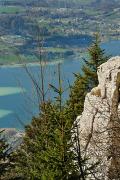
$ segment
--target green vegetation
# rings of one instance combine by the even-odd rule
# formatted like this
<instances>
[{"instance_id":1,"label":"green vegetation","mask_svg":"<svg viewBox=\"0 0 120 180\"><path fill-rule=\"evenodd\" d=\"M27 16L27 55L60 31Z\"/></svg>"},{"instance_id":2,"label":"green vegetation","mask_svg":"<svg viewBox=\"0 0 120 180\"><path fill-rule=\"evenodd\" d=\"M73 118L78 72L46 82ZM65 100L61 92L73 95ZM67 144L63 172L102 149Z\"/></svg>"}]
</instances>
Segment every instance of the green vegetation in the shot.
<instances>
[{"instance_id":1,"label":"green vegetation","mask_svg":"<svg viewBox=\"0 0 120 180\"><path fill-rule=\"evenodd\" d=\"M68 103L69 109L71 109L71 115L73 111L74 108L74 113L72 116L74 117L75 115L75 118L82 113L84 104L85 96L92 88L97 86L98 84L97 69L102 63L106 62L109 58L109 57L105 55L104 50L101 49L99 44L100 44L98 35L96 35L96 38L92 46L88 49L89 57L88 59L82 59L84 60L84 64L82 68L82 73L80 74L75 74L76 79L73 86L71 88L70 98L69 99L67 103Z\"/></svg>"},{"instance_id":2,"label":"green vegetation","mask_svg":"<svg viewBox=\"0 0 120 180\"><path fill-rule=\"evenodd\" d=\"M50 102L44 103L41 108L41 112L38 118L33 118L32 123L31 125L26 128L26 135L24 139L24 143L17 155L18 157L19 158L15 157L16 163L16 169L17 177L21 176L21 178L26 179L35 179L35 178L43 180L48 180L46 179L52 180L56 179L61 180L59 179L64 180L69 179L71 173L73 174L74 171L76 171L75 166L72 159L74 159L74 153L70 150L71 146L70 139L70 134L71 126L69 122L69 119L66 119L67 114L66 116L65 110L61 110L56 105L52 104Z\"/></svg>"},{"instance_id":3,"label":"green vegetation","mask_svg":"<svg viewBox=\"0 0 120 180\"><path fill-rule=\"evenodd\" d=\"M95 1L93 0L84 0L86 1L82 0L73 0L73 2L78 3L86 4L90 4L91 3Z\"/></svg>"},{"instance_id":4,"label":"green vegetation","mask_svg":"<svg viewBox=\"0 0 120 180\"><path fill-rule=\"evenodd\" d=\"M76 123L76 116L80 114L83 110L84 98L87 92L94 86L98 85L97 72L97 67L109 58L104 55L104 51L100 49L98 37L96 34L96 38L93 44L89 49L89 59L84 60L83 70L83 74L76 74L76 79L71 89L70 98L66 105L63 101L63 96L64 90L62 87L61 73L60 69L60 65L58 65L58 88L50 84L50 87L56 94L54 101L48 101L45 99L44 84L44 78L42 66L41 67L41 78L42 86L37 93L40 97L41 101L40 106L40 112L38 116L32 118L32 123L25 128L25 134L23 143L19 149L12 155L12 162L14 166L9 169L5 174L6 179L23 179L58 180L71 180L73 179L78 180L80 179L85 180L90 173L96 168L99 162L95 164L87 164L88 157L84 156L84 153L80 149L79 138L78 127ZM36 87L36 82L34 83L35 87Z\"/></svg>"},{"instance_id":5,"label":"green vegetation","mask_svg":"<svg viewBox=\"0 0 120 180\"><path fill-rule=\"evenodd\" d=\"M42 37L45 50L48 49L48 56L46 57L47 61L56 59L61 58L65 59L71 56L71 53L67 53L70 49L75 55L77 47L81 51L89 46L91 42L90 38L84 47L84 43L76 40L76 42L70 43L69 39L72 37L78 39L87 35L92 37L97 27L102 33L102 42L109 38L112 39L119 39L119 20L120 16L119 9L120 2L115 0L106 1L106 0L101 1L89 0L74 0L68 1L64 0L52 1L50 4L48 0L38 1L35 4L34 0L29 0L29 2L22 0L19 3L17 0L11 1L0 1L1 5L0 10L0 20L1 24L0 29L1 35L0 50L1 54L0 63L2 64L7 63L11 63L12 59L14 64L15 58L8 58L6 61L7 56L4 57L3 54L6 54L6 50L7 48L7 52L11 57L14 53L11 47L16 48L20 55L27 56L26 62L32 61L31 57L34 56L33 62L39 55L38 51L35 50L40 46L36 43L38 32L38 28L40 31L39 35ZM62 39L62 44L58 40L60 36ZM2 46L3 43L6 43L6 48ZM63 40L68 36L68 40ZM49 38L52 40L49 43ZM66 47L64 52L63 47ZM18 62L16 57L16 63Z\"/></svg>"},{"instance_id":6,"label":"green vegetation","mask_svg":"<svg viewBox=\"0 0 120 180\"><path fill-rule=\"evenodd\" d=\"M32 118L32 123L25 128L25 137L21 146L12 156L12 163L11 165L10 160L5 153L8 147L2 139L0 139L0 172L5 180L10 179L21 179L53 180L70 180L74 179L79 180L79 179L86 180L87 175L91 173L91 169L96 169L97 164L87 167L87 158L84 157L80 149L79 138L79 134L74 132L75 127L74 124L76 117L82 113L86 93L90 91L95 86L98 84L97 73L97 67L109 58L105 55L99 44L98 35L96 38L92 46L88 50L89 55L85 54L88 59L84 59L84 63L81 74L75 74L76 79L72 87L70 87L70 99L65 103L63 103L63 95L64 91L62 87L61 79L60 66L58 66L58 75L59 73L58 81L59 87L56 87L50 84L50 86L57 95L54 101L46 101L45 99L43 71L41 66L42 89L36 89L39 90L38 95L42 94L40 106L40 111L38 116ZM62 45L60 41L53 45L50 45L53 37L53 42L58 38L62 38L62 42L67 37L69 41L72 36L78 38L82 33L87 34L92 34L96 29L96 24L99 24L104 16L102 14L107 14L100 30L110 23L112 19L111 26L109 33L113 30L115 30L114 24L113 14L108 14L108 10L100 8L98 11L92 5L93 0L72 0L70 4L65 1L66 0L59 1L60 6L55 3L49 7L47 3L44 5L45 1L37 3L39 5L28 9L20 8L24 6L25 0L18 3L23 3L19 8L16 1L16 6L9 6L0 9L2 24L2 32L5 30L6 35L2 37L0 44L0 50L1 54L0 59L1 64L13 63L30 62L38 61L41 52L38 49L39 45L44 42L48 45L42 47L43 57L46 50L49 59L64 58L75 53L79 54L80 50L77 48L75 43L71 40L72 43L65 44L65 41ZM40 36L44 38L43 42L36 42L37 36ZM114 16L120 17L117 11L115 11ZM29 6L34 6L33 0ZM109 23L107 21L108 17L110 17ZM22 34L20 37L15 34ZM81 46L78 42L78 47ZM18 13L19 15L13 16ZM82 10L81 7L85 7ZM12 32L15 35L11 35ZM77 5L73 8L71 7Z\"/></svg>"},{"instance_id":7,"label":"green vegetation","mask_svg":"<svg viewBox=\"0 0 120 180\"><path fill-rule=\"evenodd\" d=\"M10 159L7 153L8 147L8 145L4 138L2 136L4 130L1 130L0 133L0 179L2 179L2 178L6 172L11 168L9 167L13 167L12 166L10 163Z\"/></svg>"},{"instance_id":8,"label":"green vegetation","mask_svg":"<svg viewBox=\"0 0 120 180\"><path fill-rule=\"evenodd\" d=\"M48 47L50 48L45 48L45 51L50 52L56 53L54 52L60 53L64 53L69 49L62 48L58 48Z\"/></svg>"},{"instance_id":9,"label":"green vegetation","mask_svg":"<svg viewBox=\"0 0 120 180\"><path fill-rule=\"evenodd\" d=\"M3 14L12 14L21 13L25 11L26 10L22 7L16 6L18 7L14 6L8 6L4 7L6 6L1 6L0 9L0 13Z\"/></svg>"},{"instance_id":10,"label":"green vegetation","mask_svg":"<svg viewBox=\"0 0 120 180\"><path fill-rule=\"evenodd\" d=\"M60 65L58 66L59 76L59 88L57 88L52 85L49 86L54 90L57 95L56 99L53 103L48 101L44 102L44 93L42 98L43 100L40 106L40 112L39 117L33 117L31 125L26 127L26 135L24 138L24 143L18 151L13 156L14 162L16 167L10 171L9 178L14 179L29 179L52 180L56 179L61 180L65 180L73 178L78 176L83 177L82 173L79 172L79 168L78 163L73 160L77 157L72 149L73 147L73 142L71 141L72 131L71 133L72 123L70 117L66 108L63 104L62 99L63 92L61 81Z\"/></svg>"}]
</instances>

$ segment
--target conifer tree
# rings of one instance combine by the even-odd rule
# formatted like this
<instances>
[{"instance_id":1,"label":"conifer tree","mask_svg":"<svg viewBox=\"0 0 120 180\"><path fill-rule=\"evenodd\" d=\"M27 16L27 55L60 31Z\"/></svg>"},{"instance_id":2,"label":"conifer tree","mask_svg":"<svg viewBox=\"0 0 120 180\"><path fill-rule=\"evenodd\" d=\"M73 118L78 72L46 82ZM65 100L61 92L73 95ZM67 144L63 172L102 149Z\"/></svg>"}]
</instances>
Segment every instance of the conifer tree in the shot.
<instances>
[{"instance_id":1,"label":"conifer tree","mask_svg":"<svg viewBox=\"0 0 120 180\"><path fill-rule=\"evenodd\" d=\"M62 95L64 92L61 84L60 69L58 69L59 73L59 88L54 87L56 86L50 85L50 86L58 95L54 103L42 101L41 106L40 104L41 110L39 116L33 118L31 125L26 127L26 134L24 138L24 143L18 151L14 158L16 166L15 170L16 176L15 178L27 179L54 180L69 180L74 178L76 179L85 179L90 169L86 169L86 160L82 157L82 153L79 147L78 137L75 138L74 142L71 142L71 130L73 127L73 123L78 115L82 112L83 108L84 99L86 94L90 89L98 84L97 73L97 67L108 59L108 57L104 55L104 50L101 49L99 45L98 37L97 35L95 41L89 50L89 59L83 61L86 61L82 69L83 73L75 75L76 79L74 84L70 90L70 98L68 102L68 106L62 105ZM77 149L77 153L75 153L74 148L74 143L78 143ZM97 166L95 165L89 168L94 168Z\"/></svg>"},{"instance_id":2,"label":"conifer tree","mask_svg":"<svg viewBox=\"0 0 120 180\"><path fill-rule=\"evenodd\" d=\"M59 88L52 85L49 86L57 93L56 101L52 102L42 102L40 106L41 110L39 116L32 119L32 124L26 127L26 134L24 138L24 143L14 156L14 158L16 165L15 171L17 175L16 178L20 177L24 179L56 180L65 180L69 179L72 175L77 173L77 166L74 160L75 159L73 149L72 151L71 132L71 127L72 127L69 114L67 114L66 108L67 107L63 106L62 99L63 89L62 89L60 73L60 67L58 68L59 74Z\"/></svg>"},{"instance_id":3,"label":"conifer tree","mask_svg":"<svg viewBox=\"0 0 120 180\"><path fill-rule=\"evenodd\" d=\"M8 144L4 138L3 137L4 130L1 130L0 133L0 179L3 179L3 177L5 174L10 168L11 167L12 167L10 159L10 154L9 156L8 152L10 149L9 145Z\"/></svg>"},{"instance_id":4,"label":"conifer tree","mask_svg":"<svg viewBox=\"0 0 120 180\"><path fill-rule=\"evenodd\" d=\"M75 73L75 78L76 78L74 83L72 87L71 88L70 95L69 99L67 103L69 108L71 111L71 115L73 118L73 120L75 115L75 118L82 113L84 104L85 96L92 88L97 86L98 84L97 69L102 63L106 62L109 58L110 57L105 55L105 51L100 47L99 35L97 33L95 36L95 39L93 43L89 49L88 50L89 58L87 59L82 59L84 60L84 64L82 68L82 73L76 74ZM74 108L74 117L72 114Z\"/></svg>"}]
</instances>

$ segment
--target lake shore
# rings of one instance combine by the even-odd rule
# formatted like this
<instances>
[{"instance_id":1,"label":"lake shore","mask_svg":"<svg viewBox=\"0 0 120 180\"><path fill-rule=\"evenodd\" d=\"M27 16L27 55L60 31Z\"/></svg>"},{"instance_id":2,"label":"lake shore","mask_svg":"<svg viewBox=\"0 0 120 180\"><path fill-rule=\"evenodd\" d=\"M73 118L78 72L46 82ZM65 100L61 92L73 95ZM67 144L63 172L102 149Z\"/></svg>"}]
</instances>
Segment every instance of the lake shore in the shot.
<instances>
[{"instance_id":1,"label":"lake shore","mask_svg":"<svg viewBox=\"0 0 120 180\"><path fill-rule=\"evenodd\" d=\"M77 55L78 56L77 59L79 58L80 60L83 56L83 55L87 53L87 48L85 49L79 49L79 52L78 52L73 55L69 56L65 58L56 59L52 61L50 61L46 60L41 62L39 61L23 62L25 63L21 62L17 63L18 62L13 62L9 63L9 62L4 64L3 62L1 63L0 64L0 68L10 68L25 67L29 67L38 66L43 65L41 66L51 65L55 65L61 63L63 63L65 60L73 58L71 59L75 59L74 57ZM102 41L101 44L101 48L105 50L106 54L112 55L111 54L115 56L116 55L120 55L118 52L120 52L120 40L109 40L107 41ZM79 57L78 55L79 53Z\"/></svg>"},{"instance_id":2,"label":"lake shore","mask_svg":"<svg viewBox=\"0 0 120 180\"><path fill-rule=\"evenodd\" d=\"M2 64L1 63L0 68L13 68L22 67L20 68L24 67L22 68L28 67L39 66L43 65L41 66L51 65L55 65L61 63L63 63L63 60L55 60L57 61L49 62L50 61L42 62L35 62L21 63L16 63Z\"/></svg>"},{"instance_id":3,"label":"lake shore","mask_svg":"<svg viewBox=\"0 0 120 180\"><path fill-rule=\"evenodd\" d=\"M0 106L1 111L0 126L2 128L14 128L23 130L24 129L23 124L26 125L30 123L33 116L36 116L39 112L38 106L36 105L38 101L35 96L33 85L24 68L25 64L29 69L30 66L30 70L34 75L37 80L39 78L38 69L39 71L40 62L29 62L27 63L14 63L2 65L0 67L0 83L1 87ZM58 63L62 63L61 68L62 76L64 80L62 83L63 83L63 87L66 88L68 81L72 84L74 81L74 77L73 73L81 72L82 63L81 59L84 54L78 53L76 57L70 56L70 58L66 59L58 59L55 61L48 61L44 63L42 63L43 66L48 65L45 69L45 75L44 80L46 89L48 88L48 84L53 84L57 87L58 86L56 77L55 76L57 71L56 67ZM119 40L117 41L110 41L103 44L101 44L102 49L105 49L105 51L108 55L115 56L120 55L120 42ZM26 90L26 97L22 95L24 94L19 93L19 89L15 88L20 86ZM48 97L54 98L54 94L53 96L49 93L47 97L50 96ZM64 99L67 98L67 91L65 95L64 93ZM31 101L31 96L34 100L35 98L35 101ZM27 99L25 98L28 97Z\"/></svg>"}]
</instances>

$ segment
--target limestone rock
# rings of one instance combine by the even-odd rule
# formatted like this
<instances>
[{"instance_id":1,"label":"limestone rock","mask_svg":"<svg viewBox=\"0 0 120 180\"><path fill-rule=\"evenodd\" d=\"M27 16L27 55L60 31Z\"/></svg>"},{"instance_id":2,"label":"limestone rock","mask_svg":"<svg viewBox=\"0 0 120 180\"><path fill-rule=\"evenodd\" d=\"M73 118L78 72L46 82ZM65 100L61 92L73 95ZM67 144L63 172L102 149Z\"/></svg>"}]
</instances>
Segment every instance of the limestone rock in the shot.
<instances>
[{"instance_id":1,"label":"limestone rock","mask_svg":"<svg viewBox=\"0 0 120 180\"><path fill-rule=\"evenodd\" d=\"M87 94L85 99L84 106L84 110L81 116L80 115L77 119L79 129L80 139L81 148L83 155L89 157L88 164L94 164L95 162L99 162L99 164L94 175L90 175L88 179L93 180L97 178L101 180L111 179L120 180L120 57L113 57L105 63L101 65L98 69L98 78L99 82L98 87L93 88L90 93Z\"/></svg>"},{"instance_id":2,"label":"limestone rock","mask_svg":"<svg viewBox=\"0 0 120 180\"><path fill-rule=\"evenodd\" d=\"M0 129L0 130L2 133L0 137L1 138L5 140L9 146L8 147L9 150L7 150L8 155L9 154L18 148L23 142L23 138L25 134L23 131L17 130L14 128L3 128L5 129L1 128Z\"/></svg>"}]
</instances>

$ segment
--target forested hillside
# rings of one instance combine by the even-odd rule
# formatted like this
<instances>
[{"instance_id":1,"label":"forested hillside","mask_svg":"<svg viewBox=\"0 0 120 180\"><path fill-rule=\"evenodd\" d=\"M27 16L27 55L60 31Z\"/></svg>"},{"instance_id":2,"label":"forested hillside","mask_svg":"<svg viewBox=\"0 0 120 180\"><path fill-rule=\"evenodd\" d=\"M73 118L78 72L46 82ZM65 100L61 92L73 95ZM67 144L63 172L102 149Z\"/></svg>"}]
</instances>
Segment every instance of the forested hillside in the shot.
<instances>
[{"instance_id":1,"label":"forested hillside","mask_svg":"<svg viewBox=\"0 0 120 180\"><path fill-rule=\"evenodd\" d=\"M44 51L43 49L43 54L47 55L46 59L48 60L52 59L65 58L81 51L82 51L91 44L92 37L95 31L99 30L101 34L101 39L104 40L111 38L116 40L119 36L119 20L120 16L119 11L119 7L120 3L119 0L112 0L108 1L104 0L98 1L100 0L56 0L27 0L29 1L21 0L22 1L14 0L2 0L0 3L0 33L1 37L0 42L0 50L1 54L0 59L1 64L4 64L18 61L17 55L20 54L22 61L38 61L39 52L38 51L38 37L40 38L39 41L43 41Z\"/></svg>"}]
</instances>

